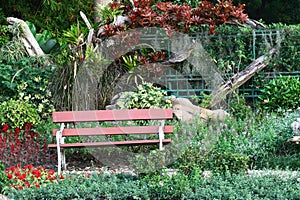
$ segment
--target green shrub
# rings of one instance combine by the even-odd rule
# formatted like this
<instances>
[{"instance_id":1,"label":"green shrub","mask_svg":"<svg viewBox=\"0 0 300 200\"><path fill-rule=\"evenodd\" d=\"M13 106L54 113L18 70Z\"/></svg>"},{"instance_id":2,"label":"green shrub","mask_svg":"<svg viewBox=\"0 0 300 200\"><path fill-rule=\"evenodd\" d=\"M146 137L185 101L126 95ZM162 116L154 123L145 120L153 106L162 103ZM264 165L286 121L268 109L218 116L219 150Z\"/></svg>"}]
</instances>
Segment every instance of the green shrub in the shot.
<instances>
[{"instance_id":1,"label":"green shrub","mask_svg":"<svg viewBox=\"0 0 300 200\"><path fill-rule=\"evenodd\" d=\"M10 127L15 128L17 127L21 128L27 123L34 125L38 124L40 120L40 118L37 111L33 105L28 103L27 101L21 100L15 100L11 99L7 101L3 101L0 105L1 109L0 110L0 121L3 125L3 123L9 124Z\"/></svg>"},{"instance_id":2,"label":"green shrub","mask_svg":"<svg viewBox=\"0 0 300 200\"><path fill-rule=\"evenodd\" d=\"M128 175L92 174L91 174L89 178L83 176L69 175L65 175L65 180L59 180L58 184L48 184L44 187L38 188L27 188L19 191L12 188L8 193L8 198L15 199L30 199L34 200L43 199L59 199L61 200L78 199L86 200L99 199L149 199L146 185L142 185L140 181L135 177Z\"/></svg>"},{"instance_id":3,"label":"green shrub","mask_svg":"<svg viewBox=\"0 0 300 200\"><path fill-rule=\"evenodd\" d=\"M0 164L0 191L2 191L2 190L6 185L8 181L6 174L4 173L5 167L3 163L1 161Z\"/></svg>"},{"instance_id":4,"label":"green shrub","mask_svg":"<svg viewBox=\"0 0 300 200\"><path fill-rule=\"evenodd\" d=\"M300 88L300 78L293 77L287 76L280 76L277 78L275 78L270 81L266 84L265 83L264 88L261 92L261 96L259 96L262 102L262 108L268 111L286 110L295 109L300 106L300 93L299 95Z\"/></svg>"},{"instance_id":5,"label":"green shrub","mask_svg":"<svg viewBox=\"0 0 300 200\"><path fill-rule=\"evenodd\" d=\"M206 162L205 166L207 170L210 170L214 171L218 173L226 173L230 172L231 173L235 173L246 172L248 169L248 165L249 157L246 155L238 153L227 152L221 153L215 153L211 152L206 161Z\"/></svg>"},{"instance_id":6,"label":"green shrub","mask_svg":"<svg viewBox=\"0 0 300 200\"><path fill-rule=\"evenodd\" d=\"M189 174L194 166L197 166L204 170L238 172L242 172L250 168L262 169L265 165L273 169L277 168L284 169L288 167L295 169L299 169L299 161L297 145L287 142L293 135L290 125L297 117L297 113L286 113L281 116L275 114L267 115L260 113L253 115L249 114L245 119L230 119L220 124L216 124L212 127L207 126L199 122L191 123L187 126L181 125L179 132L182 136L182 141L178 141L179 144L187 145L185 147L177 146L181 150L181 154L171 167L180 169L185 173ZM288 163L283 161L290 158ZM281 161L276 164L276 160Z\"/></svg>"},{"instance_id":7,"label":"green shrub","mask_svg":"<svg viewBox=\"0 0 300 200\"><path fill-rule=\"evenodd\" d=\"M229 102L228 109L230 114L236 118L239 119L243 119L247 118L248 115L249 117L249 113L253 112L250 106L246 104L246 101L243 95L235 93L234 94L233 92L232 97Z\"/></svg>"},{"instance_id":8,"label":"green shrub","mask_svg":"<svg viewBox=\"0 0 300 200\"><path fill-rule=\"evenodd\" d=\"M296 145L287 142L293 135L292 130L290 126L291 122L295 120L297 116L297 113L285 113L282 117L275 114L269 114L262 116L257 119L254 117L244 121L233 121L222 131L226 133L218 143L218 148L223 150L223 152L228 151L236 153L240 153L249 156L249 166L256 168L262 168L265 166L272 168L280 167L281 169L285 169L288 163L283 164L283 163L277 165L275 161L277 159L284 159L284 157L290 157L291 159L289 163L297 164L297 156L295 157L298 151ZM296 169L300 167L296 165L291 166L291 168Z\"/></svg>"},{"instance_id":9,"label":"green shrub","mask_svg":"<svg viewBox=\"0 0 300 200\"><path fill-rule=\"evenodd\" d=\"M0 101L5 101L9 99L13 99L22 101L26 101L34 106L41 118L47 118L54 109L51 100L51 94L48 88L49 81L51 81L52 72L53 66L44 67L41 61L35 58L24 58L18 61L6 64L0 62L0 68L1 72L0 77Z\"/></svg>"},{"instance_id":10,"label":"green shrub","mask_svg":"<svg viewBox=\"0 0 300 200\"><path fill-rule=\"evenodd\" d=\"M228 174L224 175L213 175L208 178L204 178L201 171L196 170L189 176L179 172L171 176L163 174L158 174L142 177L120 174L91 174L89 178L82 176L71 175L72 180L69 175L65 175L65 179L52 184L48 184L43 187L37 188L26 188L19 190L12 188L8 191L8 198L13 199L30 199L34 200L41 199L80 199L84 200L99 199L188 199L299 199L300 195L299 191L300 187L300 174L287 171L279 175L275 174L263 175Z\"/></svg>"},{"instance_id":11,"label":"green shrub","mask_svg":"<svg viewBox=\"0 0 300 200\"><path fill-rule=\"evenodd\" d=\"M126 108L131 109L138 108L142 109L151 108L168 108L172 107L171 101L167 96L167 92L164 91L157 87L153 86L153 84L151 83L144 83L142 84L137 86L137 91L127 97L123 103L118 106L121 108Z\"/></svg>"}]
</instances>

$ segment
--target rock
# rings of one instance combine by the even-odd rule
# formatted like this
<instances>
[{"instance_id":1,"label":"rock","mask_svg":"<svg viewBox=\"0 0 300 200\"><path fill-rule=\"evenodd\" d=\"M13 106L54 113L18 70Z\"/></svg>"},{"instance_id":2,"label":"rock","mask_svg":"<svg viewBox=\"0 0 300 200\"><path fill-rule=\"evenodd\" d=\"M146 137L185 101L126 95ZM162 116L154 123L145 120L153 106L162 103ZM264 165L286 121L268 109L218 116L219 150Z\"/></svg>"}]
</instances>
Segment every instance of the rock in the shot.
<instances>
[{"instance_id":1,"label":"rock","mask_svg":"<svg viewBox=\"0 0 300 200\"><path fill-rule=\"evenodd\" d=\"M294 134L296 135L300 133L300 118L297 118L297 121L292 122L291 127L293 131Z\"/></svg>"},{"instance_id":2,"label":"rock","mask_svg":"<svg viewBox=\"0 0 300 200\"><path fill-rule=\"evenodd\" d=\"M206 109L195 105L188 99L186 98L177 98L173 96L172 95L171 100L172 102L174 115L180 120L190 122L188 121L192 121L196 117L200 117L205 120L208 121L214 121L212 122L219 121L224 121L227 116L229 116L229 114L225 111L221 109L213 110Z\"/></svg>"}]
</instances>

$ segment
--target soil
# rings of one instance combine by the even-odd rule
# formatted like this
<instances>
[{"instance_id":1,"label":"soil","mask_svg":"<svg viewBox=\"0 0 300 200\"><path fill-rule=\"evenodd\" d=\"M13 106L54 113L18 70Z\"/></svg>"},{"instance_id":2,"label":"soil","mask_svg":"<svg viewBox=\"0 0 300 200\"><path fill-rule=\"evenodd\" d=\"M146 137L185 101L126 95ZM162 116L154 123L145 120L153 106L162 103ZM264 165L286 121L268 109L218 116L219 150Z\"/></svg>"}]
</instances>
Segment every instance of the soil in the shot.
<instances>
[{"instance_id":1,"label":"soil","mask_svg":"<svg viewBox=\"0 0 300 200\"><path fill-rule=\"evenodd\" d=\"M102 171L104 168L109 171L117 172L124 171L128 171L133 172L134 170L129 167L129 162L127 158L128 156L127 154L123 154L119 152L108 152L104 150L101 150L96 154L85 152L80 151L76 151L72 153L66 153L66 158L67 168L66 172L71 172L94 171ZM57 170L57 161L56 152L53 152L54 155L52 159L51 157L51 162L44 164L45 165L47 169L52 169Z\"/></svg>"}]
</instances>

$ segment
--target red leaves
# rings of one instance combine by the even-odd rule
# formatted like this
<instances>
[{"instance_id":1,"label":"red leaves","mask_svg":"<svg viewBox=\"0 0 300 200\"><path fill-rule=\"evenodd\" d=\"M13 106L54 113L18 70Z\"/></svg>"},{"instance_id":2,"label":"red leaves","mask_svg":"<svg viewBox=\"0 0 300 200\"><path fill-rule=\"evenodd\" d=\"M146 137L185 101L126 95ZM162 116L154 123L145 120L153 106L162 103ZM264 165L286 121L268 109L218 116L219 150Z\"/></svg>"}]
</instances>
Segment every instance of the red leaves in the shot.
<instances>
[{"instance_id":1,"label":"red leaves","mask_svg":"<svg viewBox=\"0 0 300 200\"><path fill-rule=\"evenodd\" d=\"M189 32L192 27L196 27L202 24L208 24L208 27L211 34L215 34L215 29L217 25L226 23L229 19L234 18L239 21L243 22L247 19L248 15L244 13L244 5L234 6L231 0L227 1L225 0L217 1L219 2L215 5L208 1L201 1L198 8L192 8L187 4L181 5L175 4L171 2L158 2L153 5L150 0L134 0L133 2L136 9L127 10L126 14L130 20L129 26L130 28L145 27L159 26L166 29L168 35L171 35L171 31ZM102 36L106 35L110 36L116 34L116 30L117 28L110 25L106 25L102 34Z\"/></svg>"},{"instance_id":2,"label":"red leaves","mask_svg":"<svg viewBox=\"0 0 300 200\"><path fill-rule=\"evenodd\" d=\"M2 128L0 134L0 159L6 166L13 165L19 163L25 164L29 162L34 162L37 160L41 160L43 157L45 162L51 159L49 155L46 137L42 137L36 132L32 130L32 125L27 123L22 129L18 127L12 130L10 129L9 125L5 124Z\"/></svg>"}]
</instances>

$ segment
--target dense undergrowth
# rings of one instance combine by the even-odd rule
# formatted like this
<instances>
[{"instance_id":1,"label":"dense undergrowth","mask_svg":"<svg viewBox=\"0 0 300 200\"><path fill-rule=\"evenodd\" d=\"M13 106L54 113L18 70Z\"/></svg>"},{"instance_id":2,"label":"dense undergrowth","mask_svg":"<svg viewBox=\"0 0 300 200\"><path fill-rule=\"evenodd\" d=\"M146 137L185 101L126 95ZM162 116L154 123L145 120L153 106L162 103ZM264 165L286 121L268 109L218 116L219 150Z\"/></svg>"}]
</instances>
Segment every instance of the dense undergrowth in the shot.
<instances>
[{"instance_id":1,"label":"dense undergrowth","mask_svg":"<svg viewBox=\"0 0 300 200\"><path fill-rule=\"evenodd\" d=\"M204 178L197 169L192 176L188 176L181 173L171 176L157 174L145 177L139 177L128 175L92 174L89 178L81 177L62 180L57 184L49 184L44 187L38 188L30 188L18 191L12 188L9 192L8 197L14 199L81 199L173 199L299 199L300 179L300 175L281 177L276 175L260 176L253 177L238 174L221 176L215 175L209 178Z\"/></svg>"}]
</instances>

